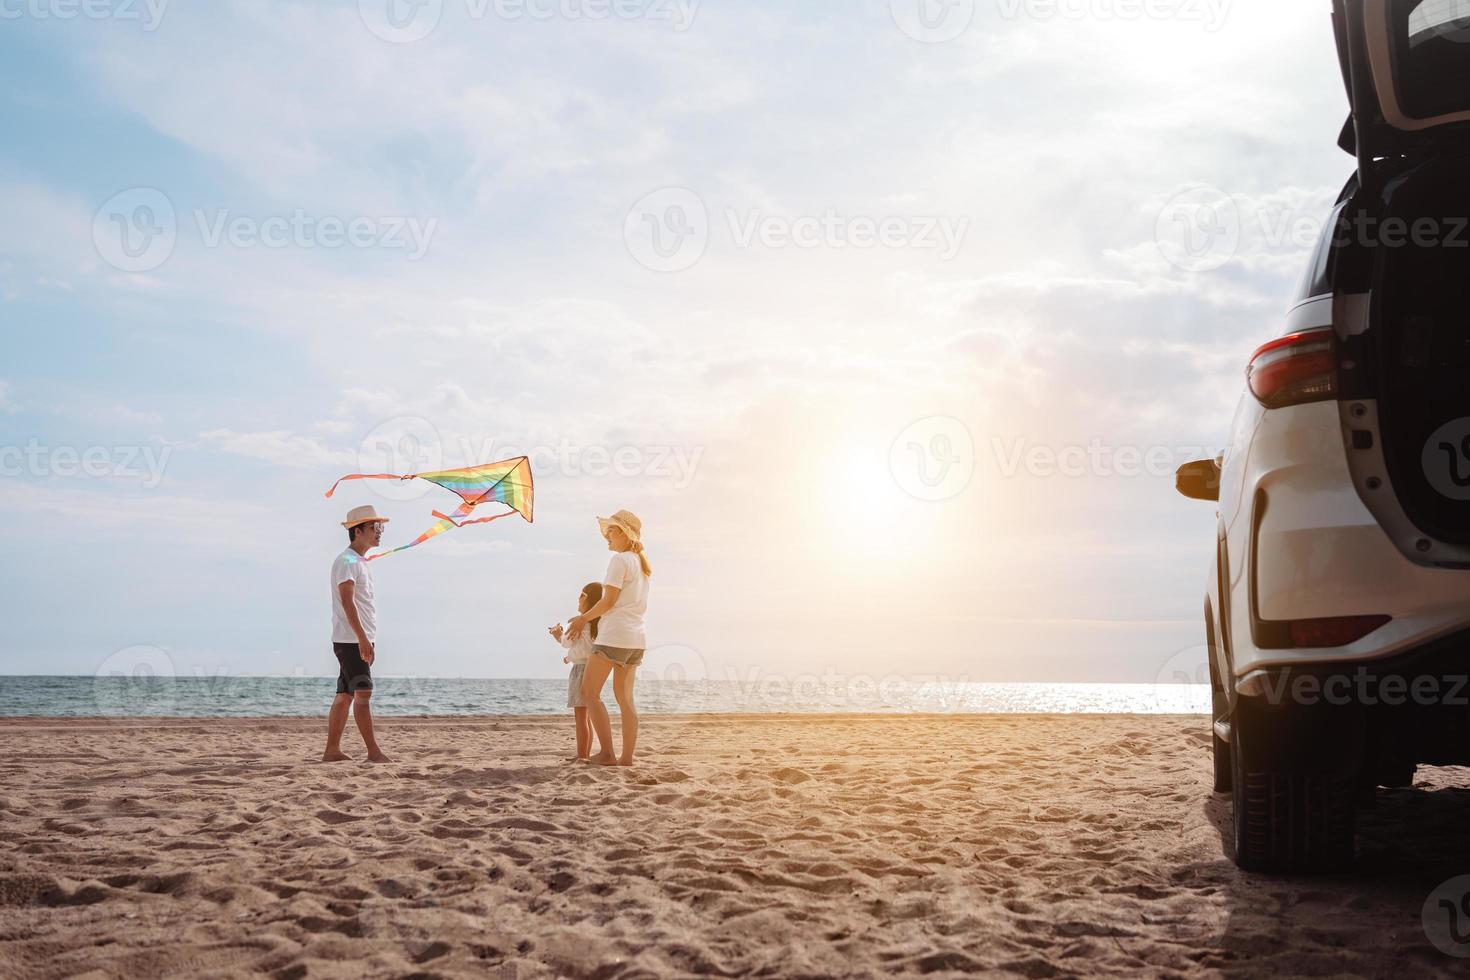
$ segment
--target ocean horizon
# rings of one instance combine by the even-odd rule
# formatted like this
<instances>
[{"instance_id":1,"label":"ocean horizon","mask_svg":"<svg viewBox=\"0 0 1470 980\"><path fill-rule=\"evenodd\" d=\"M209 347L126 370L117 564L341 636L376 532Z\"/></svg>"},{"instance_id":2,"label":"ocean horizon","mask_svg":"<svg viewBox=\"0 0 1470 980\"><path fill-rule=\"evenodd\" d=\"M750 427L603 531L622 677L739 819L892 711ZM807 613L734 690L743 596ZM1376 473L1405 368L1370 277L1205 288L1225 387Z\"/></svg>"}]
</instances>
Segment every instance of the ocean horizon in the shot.
<instances>
[{"instance_id":1,"label":"ocean horizon","mask_svg":"<svg viewBox=\"0 0 1470 980\"><path fill-rule=\"evenodd\" d=\"M651 714L894 713L1027 714L1207 714L1211 708L1208 685L1186 684L1062 683L911 681L848 679L783 687L756 682L651 678L637 683L638 710ZM334 695L333 677L229 676L191 678L105 675L0 675L0 717L292 717L324 714ZM373 713L384 716L541 715L567 713L565 679L376 677ZM610 706L615 705L610 685L603 695Z\"/></svg>"}]
</instances>

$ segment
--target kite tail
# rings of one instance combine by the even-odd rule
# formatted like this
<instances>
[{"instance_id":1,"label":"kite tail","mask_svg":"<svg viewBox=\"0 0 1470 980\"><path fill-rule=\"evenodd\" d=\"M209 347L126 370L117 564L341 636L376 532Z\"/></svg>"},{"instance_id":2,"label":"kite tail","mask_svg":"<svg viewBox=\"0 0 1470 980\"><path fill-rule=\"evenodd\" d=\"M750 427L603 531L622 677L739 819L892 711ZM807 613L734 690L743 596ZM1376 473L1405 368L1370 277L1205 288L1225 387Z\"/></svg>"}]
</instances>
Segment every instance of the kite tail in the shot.
<instances>
[{"instance_id":1,"label":"kite tail","mask_svg":"<svg viewBox=\"0 0 1470 980\"><path fill-rule=\"evenodd\" d=\"M402 481L414 479L415 475L379 474L353 474L340 478L325 494L325 498L331 498L340 484L349 481L367 479L394 479Z\"/></svg>"},{"instance_id":2,"label":"kite tail","mask_svg":"<svg viewBox=\"0 0 1470 980\"><path fill-rule=\"evenodd\" d=\"M371 561L385 556L412 548L456 526L460 526L455 519L468 516L474 507L464 504L455 511L453 516L447 516L435 511L433 516L440 518L438 522L408 544L370 556L366 560Z\"/></svg>"},{"instance_id":3,"label":"kite tail","mask_svg":"<svg viewBox=\"0 0 1470 980\"><path fill-rule=\"evenodd\" d=\"M453 515L446 515L436 510L431 515L443 521L448 521L458 528L474 525L487 523L519 513L513 509L490 517L471 520L457 521Z\"/></svg>"}]
</instances>

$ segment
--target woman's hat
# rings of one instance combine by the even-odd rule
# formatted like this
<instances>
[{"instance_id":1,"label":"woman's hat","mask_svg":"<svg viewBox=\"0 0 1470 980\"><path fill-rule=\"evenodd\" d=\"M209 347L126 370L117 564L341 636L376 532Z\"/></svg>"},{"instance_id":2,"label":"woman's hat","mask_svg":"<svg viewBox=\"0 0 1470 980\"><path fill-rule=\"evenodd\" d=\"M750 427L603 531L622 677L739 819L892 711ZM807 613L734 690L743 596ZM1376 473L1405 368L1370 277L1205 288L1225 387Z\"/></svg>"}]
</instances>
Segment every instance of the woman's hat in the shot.
<instances>
[{"instance_id":1,"label":"woman's hat","mask_svg":"<svg viewBox=\"0 0 1470 980\"><path fill-rule=\"evenodd\" d=\"M621 529L633 543L640 541L641 533L641 520L630 511L624 509L618 511L608 518L599 517L597 518L601 532L605 535L609 526L615 526Z\"/></svg>"},{"instance_id":2,"label":"woman's hat","mask_svg":"<svg viewBox=\"0 0 1470 980\"><path fill-rule=\"evenodd\" d=\"M390 520L377 514L374 507L369 504L351 509L348 514L346 520L342 522L342 526L349 529L361 524L373 522L386 523Z\"/></svg>"}]
</instances>

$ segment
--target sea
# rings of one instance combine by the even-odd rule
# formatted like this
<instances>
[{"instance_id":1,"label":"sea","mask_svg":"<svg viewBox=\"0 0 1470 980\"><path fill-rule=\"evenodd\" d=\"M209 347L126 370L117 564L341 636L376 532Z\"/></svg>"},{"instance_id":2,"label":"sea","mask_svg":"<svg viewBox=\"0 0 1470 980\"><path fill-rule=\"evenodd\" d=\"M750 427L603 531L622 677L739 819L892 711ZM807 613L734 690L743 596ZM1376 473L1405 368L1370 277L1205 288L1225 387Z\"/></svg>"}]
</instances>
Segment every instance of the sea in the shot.
<instances>
[{"instance_id":1,"label":"sea","mask_svg":"<svg viewBox=\"0 0 1470 980\"><path fill-rule=\"evenodd\" d=\"M640 712L664 714L731 713L1071 713L1206 714L1211 710L1209 685L1173 683L1145 684L1089 683L984 683L886 679L882 681L833 679L792 686L721 680L653 679L638 681L636 696ZM0 717L277 717L322 715L333 698L336 678L233 676L200 677L114 676L0 676ZM548 715L567 713L565 679L512 679L377 677L373 699L373 713L384 716ZM609 684L606 701L614 705Z\"/></svg>"}]
</instances>

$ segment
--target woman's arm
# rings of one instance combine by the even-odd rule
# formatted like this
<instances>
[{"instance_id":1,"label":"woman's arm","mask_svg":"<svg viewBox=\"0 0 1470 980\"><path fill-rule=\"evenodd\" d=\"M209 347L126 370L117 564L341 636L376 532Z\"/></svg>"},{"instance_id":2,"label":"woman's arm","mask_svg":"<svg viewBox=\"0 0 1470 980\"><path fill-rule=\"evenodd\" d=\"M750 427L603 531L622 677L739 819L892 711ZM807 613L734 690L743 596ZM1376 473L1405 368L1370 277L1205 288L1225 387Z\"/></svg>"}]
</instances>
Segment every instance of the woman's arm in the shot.
<instances>
[{"instance_id":1,"label":"woman's arm","mask_svg":"<svg viewBox=\"0 0 1470 980\"><path fill-rule=\"evenodd\" d=\"M577 639L588 621L599 618L611 610L616 603L621 590L614 586L604 585L602 598L590 609L569 621L566 635L569 640Z\"/></svg>"}]
</instances>

